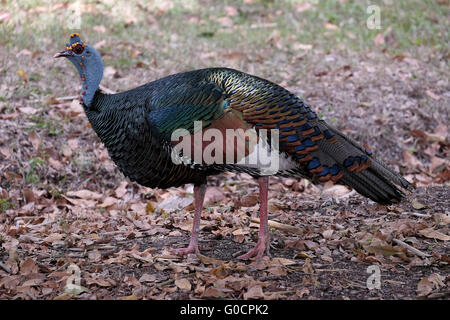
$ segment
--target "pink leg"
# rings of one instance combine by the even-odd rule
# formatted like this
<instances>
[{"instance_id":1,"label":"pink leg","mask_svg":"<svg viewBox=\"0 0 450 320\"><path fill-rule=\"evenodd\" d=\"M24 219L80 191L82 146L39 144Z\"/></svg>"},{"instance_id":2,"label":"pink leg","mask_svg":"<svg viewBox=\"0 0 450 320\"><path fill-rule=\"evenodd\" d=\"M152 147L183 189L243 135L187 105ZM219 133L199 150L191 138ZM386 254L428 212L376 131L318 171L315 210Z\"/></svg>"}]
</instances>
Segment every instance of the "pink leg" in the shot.
<instances>
[{"instance_id":1,"label":"pink leg","mask_svg":"<svg viewBox=\"0 0 450 320\"><path fill-rule=\"evenodd\" d=\"M199 253L198 244L198 234L200 221L206 189L206 184L203 184L199 186L194 186L194 198L195 206L193 224L191 236L190 241L188 247L184 248L176 249L170 249L171 252L180 255L186 255L190 253Z\"/></svg>"},{"instance_id":2,"label":"pink leg","mask_svg":"<svg viewBox=\"0 0 450 320\"><path fill-rule=\"evenodd\" d=\"M255 247L247 253L238 257L240 259L249 259L255 256L257 260L261 258L265 251L269 256L269 245L268 220L268 193L269 177L265 176L258 179L260 194L260 213L259 217L260 219L259 236L258 241Z\"/></svg>"}]
</instances>

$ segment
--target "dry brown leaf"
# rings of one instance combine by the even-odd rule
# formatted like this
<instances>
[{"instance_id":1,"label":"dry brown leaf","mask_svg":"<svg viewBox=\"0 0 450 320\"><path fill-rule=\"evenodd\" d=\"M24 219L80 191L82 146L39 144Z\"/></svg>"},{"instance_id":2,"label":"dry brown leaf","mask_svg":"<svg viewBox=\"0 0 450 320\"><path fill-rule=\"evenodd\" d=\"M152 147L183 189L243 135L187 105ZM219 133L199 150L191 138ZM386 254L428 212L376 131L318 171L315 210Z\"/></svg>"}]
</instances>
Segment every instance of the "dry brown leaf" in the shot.
<instances>
[{"instance_id":1,"label":"dry brown leaf","mask_svg":"<svg viewBox=\"0 0 450 320\"><path fill-rule=\"evenodd\" d=\"M301 298L310 294L310 292L308 288L306 287L303 288L299 290L296 290L296 295Z\"/></svg>"},{"instance_id":2,"label":"dry brown leaf","mask_svg":"<svg viewBox=\"0 0 450 320\"><path fill-rule=\"evenodd\" d=\"M110 79L118 77L118 72L115 68L111 66L107 66L104 70L103 76L106 78L110 78Z\"/></svg>"},{"instance_id":3,"label":"dry brown leaf","mask_svg":"<svg viewBox=\"0 0 450 320\"><path fill-rule=\"evenodd\" d=\"M296 261L280 257L276 257L267 261L266 265L269 266L275 267L278 266L283 266L296 265L297 263Z\"/></svg>"},{"instance_id":4,"label":"dry brown leaf","mask_svg":"<svg viewBox=\"0 0 450 320\"><path fill-rule=\"evenodd\" d=\"M441 100L440 99L440 96L439 96L432 91L430 90L426 90L426 94L431 98L437 101Z\"/></svg>"},{"instance_id":5,"label":"dry brown leaf","mask_svg":"<svg viewBox=\"0 0 450 320\"><path fill-rule=\"evenodd\" d=\"M38 150L41 143L40 139L39 139L34 131L31 131L29 135L29 139L33 147L36 151Z\"/></svg>"},{"instance_id":6,"label":"dry brown leaf","mask_svg":"<svg viewBox=\"0 0 450 320\"><path fill-rule=\"evenodd\" d=\"M415 199L412 202L412 204L413 208L417 210L421 210L423 209L430 208L426 205L421 203Z\"/></svg>"},{"instance_id":7,"label":"dry brown leaf","mask_svg":"<svg viewBox=\"0 0 450 320\"><path fill-rule=\"evenodd\" d=\"M256 205L259 201L259 195L253 194L249 195L247 195L241 198L240 201L240 205L243 207L251 207Z\"/></svg>"},{"instance_id":8,"label":"dry brown leaf","mask_svg":"<svg viewBox=\"0 0 450 320\"><path fill-rule=\"evenodd\" d=\"M206 206L222 201L225 197L223 192L221 188L215 187L209 187L207 190L205 195L204 206Z\"/></svg>"},{"instance_id":9,"label":"dry brown leaf","mask_svg":"<svg viewBox=\"0 0 450 320\"><path fill-rule=\"evenodd\" d=\"M115 189L115 193L116 197L120 199L125 195L127 191L126 186L127 188L128 182L126 181L122 181L117 189Z\"/></svg>"},{"instance_id":10,"label":"dry brown leaf","mask_svg":"<svg viewBox=\"0 0 450 320\"><path fill-rule=\"evenodd\" d=\"M229 16L237 16L239 12L238 11L236 8L237 7L227 5L226 7L225 5L225 11L228 17Z\"/></svg>"},{"instance_id":11,"label":"dry brown leaf","mask_svg":"<svg viewBox=\"0 0 450 320\"><path fill-rule=\"evenodd\" d=\"M1 154L7 159L11 156L11 152L10 148L6 147L7 146L4 146L0 147L0 154Z\"/></svg>"},{"instance_id":12,"label":"dry brown leaf","mask_svg":"<svg viewBox=\"0 0 450 320\"><path fill-rule=\"evenodd\" d=\"M314 270L311 264L311 259L307 258L304 263L302 269L303 272L309 274L314 273Z\"/></svg>"},{"instance_id":13,"label":"dry brown leaf","mask_svg":"<svg viewBox=\"0 0 450 320\"><path fill-rule=\"evenodd\" d=\"M118 199L117 199L113 197L106 197L101 204L98 205L98 207L105 208L110 207L118 203Z\"/></svg>"},{"instance_id":14,"label":"dry brown leaf","mask_svg":"<svg viewBox=\"0 0 450 320\"><path fill-rule=\"evenodd\" d=\"M202 263L206 264L207 265L211 264L216 265L221 265L225 263L225 261L216 259L214 258L208 257L201 254L196 254L196 255Z\"/></svg>"},{"instance_id":15,"label":"dry brown leaf","mask_svg":"<svg viewBox=\"0 0 450 320\"><path fill-rule=\"evenodd\" d=\"M205 289L202 295L202 297L217 298L222 298L226 296L225 292L222 290L218 288L212 287L207 287L209 288Z\"/></svg>"},{"instance_id":16,"label":"dry brown leaf","mask_svg":"<svg viewBox=\"0 0 450 320\"><path fill-rule=\"evenodd\" d=\"M26 72L22 70L17 70L16 73L26 82L28 81L28 77Z\"/></svg>"},{"instance_id":17,"label":"dry brown leaf","mask_svg":"<svg viewBox=\"0 0 450 320\"><path fill-rule=\"evenodd\" d=\"M437 169L441 168L448 163L448 160L434 156L431 159L431 161L429 169L430 173L434 173Z\"/></svg>"},{"instance_id":18,"label":"dry brown leaf","mask_svg":"<svg viewBox=\"0 0 450 320\"><path fill-rule=\"evenodd\" d=\"M36 200L34 193L31 189L25 188L22 192L25 199L27 203L35 202L35 198Z\"/></svg>"},{"instance_id":19,"label":"dry brown leaf","mask_svg":"<svg viewBox=\"0 0 450 320\"><path fill-rule=\"evenodd\" d=\"M1 12L0 15L0 23L9 21L11 18L11 14L8 12Z\"/></svg>"},{"instance_id":20,"label":"dry brown leaf","mask_svg":"<svg viewBox=\"0 0 450 320\"><path fill-rule=\"evenodd\" d=\"M333 229L329 229L325 230L323 233L322 231L322 236L326 239L331 239L332 235L334 231Z\"/></svg>"},{"instance_id":21,"label":"dry brown leaf","mask_svg":"<svg viewBox=\"0 0 450 320\"><path fill-rule=\"evenodd\" d=\"M84 189L76 191L71 191L67 192L67 196L72 197L89 200L98 200L102 198L102 194L88 190Z\"/></svg>"},{"instance_id":22,"label":"dry brown leaf","mask_svg":"<svg viewBox=\"0 0 450 320\"><path fill-rule=\"evenodd\" d=\"M233 20L227 16L222 17L216 19L216 20L222 27L229 28L233 26Z\"/></svg>"},{"instance_id":23,"label":"dry brown leaf","mask_svg":"<svg viewBox=\"0 0 450 320\"><path fill-rule=\"evenodd\" d=\"M59 233L53 233L48 236L42 239L45 242L50 243L52 242L61 240L64 236L63 234Z\"/></svg>"},{"instance_id":24,"label":"dry brown leaf","mask_svg":"<svg viewBox=\"0 0 450 320\"><path fill-rule=\"evenodd\" d=\"M329 30L337 30L340 28L336 25L328 22L324 24L324 27Z\"/></svg>"},{"instance_id":25,"label":"dry brown leaf","mask_svg":"<svg viewBox=\"0 0 450 320\"><path fill-rule=\"evenodd\" d=\"M243 298L244 296L244 300L253 299L260 299L264 298L265 295L264 294L261 286L259 285L255 285L251 287L250 287L246 293L244 293Z\"/></svg>"},{"instance_id":26,"label":"dry brown leaf","mask_svg":"<svg viewBox=\"0 0 450 320\"><path fill-rule=\"evenodd\" d=\"M413 169L418 169L422 167L422 163L408 150L404 150L403 153L403 158L407 166Z\"/></svg>"},{"instance_id":27,"label":"dry brown leaf","mask_svg":"<svg viewBox=\"0 0 450 320\"><path fill-rule=\"evenodd\" d=\"M39 268L38 267L34 260L32 258L28 258L20 264L20 272L22 275L26 275L31 274L38 273Z\"/></svg>"},{"instance_id":28,"label":"dry brown leaf","mask_svg":"<svg viewBox=\"0 0 450 320\"><path fill-rule=\"evenodd\" d=\"M440 289L440 288L445 286L445 277L442 276L436 273L434 273L429 276L423 278L418 282L417 291L418 296L427 296L435 289Z\"/></svg>"},{"instance_id":29,"label":"dry brown leaf","mask_svg":"<svg viewBox=\"0 0 450 320\"><path fill-rule=\"evenodd\" d=\"M106 30L105 26L101 25L97 25L99 26L93 26L92 29L97 32L100 33L105 33L106 31Z\"/></svg>"},{"instance_id":30,"label":"dry brown leaf","mask_svg":"<svg viewBox=\"0 0 450 320\"><path fill-rule=\"evenodd\" d=\"M69 109L71 113L72 116L77 116L75 115L81 114L84 112L83 108L78 99L73 99L71 103Z\"/></svg>"},{"instance_id":31,"label":"dry brown leaf","mask_svg":"<svg viewBox=\"0 0 450 320\"><path fill-rule=\"evenodd\" d=\"M307 51L312 49L314 47L310 44L304 44L302 43L296 42L292 45L292 49L295 51L303 50Z\"/></svg>"},{"instance_id":32,"label":"dry brown leaf","mask_svg":"<svg viewBox=\"0 0 450 320\"><path fill-rule=\"evenodd\" d=\"M444 241L448 241L450 240L450 236L442 233L432 228L427 228L419 231L419 233L428 238L431 238L440 240Z\"/></svg>"},{"instance_id":33,"label":"dry brown leaf","mask_svg":"<svg viewBox=\"0 0 450 320\"><path fill-rule=\"evenodd\" d=\"M143 274L139 280L139 282L155 282L156 280L156 275L154 274L150 274L146 273L144 274Z\"/></svg>"},{"instance_id":34,"label":"dry brown leaf","mask_svg":"<svg viewBox=\"0 0 450 320\"><path fill-rule=\"evenodd\" d=\"M385 44L385 37L383 33L384 32L380 32L374 37L373 41L376 46L379 46Z\"/></svg>"},{"instance_id":35,"label":"dry brown leaf","mask_svg":"<svg viewBox=\"0 0 450 320\"><path fill-rule=\"evenodd\" d=\"M97 262L101 261L101 258L102 256L99 250L97 249L95 249L88 252L88 257L91 262Z\"/></svg>"},{"instance_id":36,"label":"dry brown leaf","mask_svg":"<svg viewBox=\"0 0 450 320\"><path fill-rule=\"evenodd\" d=\"M294 8L297 13L301 13L312 8L314 8L313 7L312 3L308 2L304 1L306 2L294 3L293 4Z\"/></svg>"},{"instance_id":37,"label":"dry brown leaf","mask_svg":"<svg viewBox=\"0 0 450 320\"><path fill-rule=\"evenodd\" d=\"M175 284L179 289L184 290L190 291L192 287L190 281L185 278L181 278L183 279L179 279L175 280Z\"/></svg>"},{"instance_id":38,"label":"dry brown leaf","mask_svg":"<svg viewBox=\"0 0 450 320\"><path fill-rule=\"evenodd\" d=\"M395 248L384 241L377 239L373 239L371 243L369 245L365 245L364 247L366 251L376 254L376 253L380 253L384 256L390 256L403 253L400 249L396 248Z\"/></svg>"}]
</instances>

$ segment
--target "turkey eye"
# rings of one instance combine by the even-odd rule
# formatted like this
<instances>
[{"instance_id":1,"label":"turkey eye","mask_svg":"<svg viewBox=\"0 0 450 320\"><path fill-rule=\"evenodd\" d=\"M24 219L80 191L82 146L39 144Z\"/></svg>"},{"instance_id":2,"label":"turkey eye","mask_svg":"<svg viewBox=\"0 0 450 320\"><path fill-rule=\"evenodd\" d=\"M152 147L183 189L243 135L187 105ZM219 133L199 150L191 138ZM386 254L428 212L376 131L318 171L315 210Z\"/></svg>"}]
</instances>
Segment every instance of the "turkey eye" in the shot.
<instances>
[{"instance_id":1,"label":"turkey eye","mask_svg":"<svg viewBox=\"0 0 450 320\"><path fill-rule=\"evenodd\" d=\"M76 54L80 54L82 53L84 49L82 45L79 44L77 45L72 49Z\"/></svg>"}]
</instances>

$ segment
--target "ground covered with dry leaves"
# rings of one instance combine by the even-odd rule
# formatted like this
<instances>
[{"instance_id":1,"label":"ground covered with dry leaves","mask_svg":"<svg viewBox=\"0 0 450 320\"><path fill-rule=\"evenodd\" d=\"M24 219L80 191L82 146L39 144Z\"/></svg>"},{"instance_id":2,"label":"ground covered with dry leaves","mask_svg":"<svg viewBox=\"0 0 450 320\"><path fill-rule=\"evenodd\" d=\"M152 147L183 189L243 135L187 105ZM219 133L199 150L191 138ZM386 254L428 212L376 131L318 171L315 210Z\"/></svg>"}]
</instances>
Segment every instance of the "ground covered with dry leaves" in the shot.
<instances>
[{"instance_id":1,"label":"ground covered with dry leaves","mask_svg":"<svg viewBox=\"0 0 450 320\"><path fill-rule=\"evenodd\" d=\"M271 256L257 261L240 261L235 258L256 244L258 229L258 185L250 176L227 173L210 179L201 225L200 254L181 258L171 255L167 248L187 246L193 211L193 186L153 191L130 182L120 174L90 126L75 96L78 92L78 76L68 62L52 60L52 54L62 49L71 30L59 27L71 5L45 1L25 5L19 0L0 6L0 163L0 299L371 299L450 299L450 173L448 125L450 100L448 30L448 1L425 1L428 7L407 6L408 0L382 4L382 30L365 30L365 7L352 1L273 3L269 1L244 0L224 4L217 2L192 1L176 7L165 1L145 5L137 1L126 2L125 10L106 8L106 4L90 4L82 7L87 22L80 33L102 53L106 67L103 85L118 92L171 73L211 66L233 67L277 82L305 99L325 119L370 148L380 158L400 172L417 187L402 203L381 207L341 185L315 186L305 180L271 178L269 196Z\"/></svg>"}]
</instances>

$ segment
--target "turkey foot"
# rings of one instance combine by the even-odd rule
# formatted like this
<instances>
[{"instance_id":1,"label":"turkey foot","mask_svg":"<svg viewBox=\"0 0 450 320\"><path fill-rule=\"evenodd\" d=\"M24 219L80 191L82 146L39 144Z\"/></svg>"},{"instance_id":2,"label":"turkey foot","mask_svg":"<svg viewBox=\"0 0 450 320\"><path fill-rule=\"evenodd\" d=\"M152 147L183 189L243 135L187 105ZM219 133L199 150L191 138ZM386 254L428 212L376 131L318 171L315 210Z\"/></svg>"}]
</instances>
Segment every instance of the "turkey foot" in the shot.
<instances>
[{"instance_id":1,"label":"turkey foot","mask_svg":"<svg viewBox=\"0 0 450 320\"><path fill-rule=\"evenodd\" d=\"M194 201L195 205L193 223L191 236L190 241L188 247L176 249L171 247L170 252L175 254L184 256L190 253L199 253L198 244L198 234L201 215L204 199L206 191L206 184L199 185L194 185Z\"/></svg>"},{"instance_id":2,"label":"turkey foot","mask_svg":"<svg viewBox=\"0 0 450 320\"><path fill-rule=\"evenodd\" d=\"M182 256L192 253L199 254L198 243L197 241L193 241L191 240L187 248L170 248L169 251L174 254Z\"/></svg>"},{"instance_id":3,"label":"turkey foot","mask_svg":"<svg viewBox=\"0 0 450 320\"><path fill-rule=\"evenodd\" d=\"M268 221L268 188L269 180L268 176L258 178L260 198L260 217L259 236L258 241L254 248L247 253L238 257L240 259L249 259L255 256L257 261L262 257L265 251L269 256L269 244Z\"/></svg>"},{"instance_id":4,"label":"turkey foot","mask_svg":"<svg viewBox=\"0 0 450 320\"><path fill-rule=\"evenodd\" d=\"M239 256L238 259L245 260L247 260L251 258L256 256L256 260L257 260L261 259L265 251L268 256L269 254L269 248L268 241L266 245L266 241L259 239L255 247L245 254Z\"/></svg>"}]
</instances>

